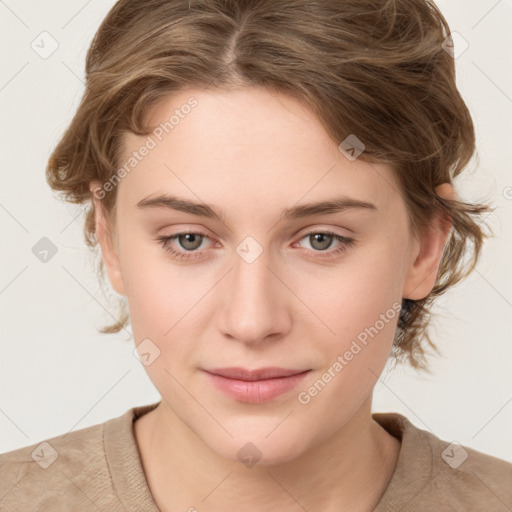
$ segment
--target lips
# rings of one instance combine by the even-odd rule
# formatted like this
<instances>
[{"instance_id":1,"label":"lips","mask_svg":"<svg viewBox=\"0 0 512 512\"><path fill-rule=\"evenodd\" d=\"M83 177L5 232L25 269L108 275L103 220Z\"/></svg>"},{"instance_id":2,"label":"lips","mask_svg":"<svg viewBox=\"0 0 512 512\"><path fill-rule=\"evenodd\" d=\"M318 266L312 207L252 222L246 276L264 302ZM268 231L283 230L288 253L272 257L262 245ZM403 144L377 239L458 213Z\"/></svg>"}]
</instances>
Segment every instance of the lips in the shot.
<instances>
[{"instance_id":1,"label":"lips","mask_svg":"<svg viewBox=\"0 0 512 512\"><path fill-rule=\"evenodd\" d=\"M271 367L263 368L252 370L246 369L239 367L232 367L230 368L218 368L209 370L205 370L209 373L220 376L233 379L247 381L253 381L287 377L302 373L308 370L283 369L285 368Z\"/></svg>"},{"instance_id":2,"label":"lips","mask_svg":"<svg viewBox=\"0 0 512 512\"><path fill-rule=\"evenodd\" d=\"M306 370L288 369L273 367L262 368L253 370L249 370L244 368L237 367L235 368L219 368L208 370L204 370L205 374L216 389L220 391L231 399L241 402L255 404L260 404L271 400L292 390L310 373L310 369Z\"/></svg>"}]
</instances>

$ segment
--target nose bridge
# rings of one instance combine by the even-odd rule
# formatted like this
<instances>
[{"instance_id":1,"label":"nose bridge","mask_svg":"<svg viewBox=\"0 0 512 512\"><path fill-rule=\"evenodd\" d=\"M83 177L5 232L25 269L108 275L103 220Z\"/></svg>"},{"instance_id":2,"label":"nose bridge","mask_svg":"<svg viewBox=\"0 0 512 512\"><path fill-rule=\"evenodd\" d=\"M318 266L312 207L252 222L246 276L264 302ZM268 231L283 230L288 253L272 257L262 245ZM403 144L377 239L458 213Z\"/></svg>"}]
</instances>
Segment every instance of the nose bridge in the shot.
<instances>
[{"instance_id":1,"label":"nose bridge","mask_svg":"<svg viewBox=\"0 0 512 512\"><path fill-rule=\"evenodd\" d=\"M247 237L236 249L233 260L233 268L229 276L227 285L229 289L223 317L222 330L234 338L247 343L257 342L262 340L270 334L275 334L283 331L286 327L286 319L288 314L284 303L282 290L277 289L282 285L269 268L272 264L270 250L265 250L253 237Z\"/></svg>"}]
</instances>

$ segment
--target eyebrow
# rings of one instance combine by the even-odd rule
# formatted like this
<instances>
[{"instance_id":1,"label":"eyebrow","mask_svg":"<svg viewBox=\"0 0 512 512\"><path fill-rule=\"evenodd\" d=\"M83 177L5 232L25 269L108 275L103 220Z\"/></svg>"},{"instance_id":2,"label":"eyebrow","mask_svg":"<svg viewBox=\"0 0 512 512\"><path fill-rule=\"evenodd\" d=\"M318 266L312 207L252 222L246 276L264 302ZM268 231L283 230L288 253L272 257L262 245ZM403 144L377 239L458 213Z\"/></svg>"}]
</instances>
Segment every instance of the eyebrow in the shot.
<instances>
[{"instance_id":1,"label":"eyebrow","mask_svg":"<svg viewBox=\"0 0 512 512\"><path fill-rule=\"evenodd\" d=\"M377 211L377 207L373 203L344 196L339 196L332 199L314 203L309 203L292 207L283 211L281 215L281 219L286 220L291 220L320 215L337 213L351 209L364 209ZM159 195L154 197L148 197L138 202L136 206L141 209L150 209L154 208L169 209L183 212L198 216L212 219L220 221L224 223L224 215L213 206L203 203L198 203L179 197L168 195Z\"/></svg>"}]
</instances>

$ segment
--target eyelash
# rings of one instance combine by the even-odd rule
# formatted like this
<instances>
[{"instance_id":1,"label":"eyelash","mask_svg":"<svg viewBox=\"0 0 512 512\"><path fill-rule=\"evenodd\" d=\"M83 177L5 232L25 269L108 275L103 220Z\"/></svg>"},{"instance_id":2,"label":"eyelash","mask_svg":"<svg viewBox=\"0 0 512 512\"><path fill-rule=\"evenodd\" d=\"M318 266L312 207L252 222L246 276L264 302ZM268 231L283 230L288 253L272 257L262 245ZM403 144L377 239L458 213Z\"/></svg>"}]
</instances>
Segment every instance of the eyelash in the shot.
<instances>
[{"instance_id":1,"label":"eyelash","mask_svg":"<svg viewBox=\"0 0 512 512\"><path fill-rule=\"evenodd\" d=\"M210 238L205 233L188 231L189 232L181 232L171 236L159 236L156 240L160 242L164 249L174 257L180 260L193 260L200 256L200 252L196 251L184 252L177 251L167 244L172 241L183 235L189 234L198 235L206 238ZM351 238L345 237L333 232L327 231L312 231L303 235L300 240L305 238L314 234L320 234L332 236L337 240L342 243L339 247L328 254L328 256L312 256L315 258L320 258L324 259L332 258L344 252L351 246L355 245L355 240ZM319 252L325 255L325 251L308 251L311 252Z\"/></svg>"}]
</instances>

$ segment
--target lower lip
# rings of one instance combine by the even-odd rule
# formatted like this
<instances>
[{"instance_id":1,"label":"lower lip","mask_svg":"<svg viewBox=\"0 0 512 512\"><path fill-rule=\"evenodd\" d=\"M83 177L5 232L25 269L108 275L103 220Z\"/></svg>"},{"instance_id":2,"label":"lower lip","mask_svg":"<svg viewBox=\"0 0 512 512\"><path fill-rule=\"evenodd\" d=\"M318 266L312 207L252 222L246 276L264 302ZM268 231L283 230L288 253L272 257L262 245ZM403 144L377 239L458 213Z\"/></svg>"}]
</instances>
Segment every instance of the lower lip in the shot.
<instances>
[{"instance_id":1,"label":"lower lip","mask_svg":"<svg viewBox=\"0 0 512 512\"><path fill-rule=\"evenodd\" d=\"M210 378L215 386L221 391L232 398L242 402L258 404L268 401L294 388L297 384L303 380L306 375L310 373L310 370L290 376L254 381L247 381L229 378L207 372L205 372Z\"/></svg>"}]
</instances>

